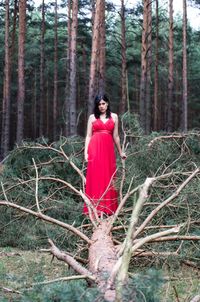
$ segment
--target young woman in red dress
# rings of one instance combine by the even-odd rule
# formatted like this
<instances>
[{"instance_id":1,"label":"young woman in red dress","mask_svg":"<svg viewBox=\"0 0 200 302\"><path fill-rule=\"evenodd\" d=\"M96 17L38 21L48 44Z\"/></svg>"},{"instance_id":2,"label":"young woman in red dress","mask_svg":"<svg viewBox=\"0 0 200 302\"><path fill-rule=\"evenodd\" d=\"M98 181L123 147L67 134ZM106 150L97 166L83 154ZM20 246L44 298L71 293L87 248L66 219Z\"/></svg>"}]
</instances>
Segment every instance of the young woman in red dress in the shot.
<instances>
[{"instance_id":1,"label":"young woman in red dress","mask_svg":"<svg viewBox=\"0 0 200 302\"><path fill-rule=\"evenodd\" d=\"M98 214L104 213L108 215L112 215L116 211L118 204L117 198L118 196L117 192L114 186L114 180L116 176L116 161L114 144L115 144L121 158L125 160L126 156L122 151L120 144L120 140L118 132L118 116L110 111L109 101L106 95L100 95L95 98L94 107L94 113L90 115L88 120L87 131L85 142L85 161L87 162L86 185L85 191L88 198L96 209ZM83 213L88 215L88 209L86 204L84 204Z\"/></svg>"}]
</instances>

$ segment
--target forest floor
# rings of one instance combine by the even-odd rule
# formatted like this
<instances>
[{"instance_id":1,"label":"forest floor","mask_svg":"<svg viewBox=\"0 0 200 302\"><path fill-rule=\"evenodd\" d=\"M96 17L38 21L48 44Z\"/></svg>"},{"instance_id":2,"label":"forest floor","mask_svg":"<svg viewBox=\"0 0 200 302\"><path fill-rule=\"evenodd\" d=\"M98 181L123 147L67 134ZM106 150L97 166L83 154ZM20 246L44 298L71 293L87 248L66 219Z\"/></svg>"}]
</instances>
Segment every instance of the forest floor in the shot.
<instances>
[{"instance_id":1,"label":"forest floor","mask_svg":"<svg viewBox=\"0 0 200 302\"><path fill-rule=\"evenodd\" d=\"M31 287L35 283L43 281L52 280L62 277L65 277L69 274L67 265L54 258L52 262L52 256L46 253L38 251L24 251L16 249L6 248L0 248L0 298L6 298L10 301L13 301L14 296L20 295L20 292ZM161 302L187 302L191 300L191 298L200 293L200 268L195 268L184 264L174 266L164 265L162 268L165 281L164 285L161 290L162 292L162 297Z\"/></svg>"}]
</instances>

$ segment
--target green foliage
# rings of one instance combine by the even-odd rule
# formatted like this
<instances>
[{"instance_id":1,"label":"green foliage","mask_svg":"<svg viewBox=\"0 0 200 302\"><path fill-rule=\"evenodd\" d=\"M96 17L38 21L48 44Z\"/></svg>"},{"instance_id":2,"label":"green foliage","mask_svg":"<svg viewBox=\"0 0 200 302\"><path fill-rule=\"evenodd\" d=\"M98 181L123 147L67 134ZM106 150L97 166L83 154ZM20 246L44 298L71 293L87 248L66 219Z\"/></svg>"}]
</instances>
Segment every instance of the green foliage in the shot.
<instances>
[{"instance_id":1,"label":"green foliage","mask_svg":"<svg viewBox=\"0 0 200 302\"><path fill-rule=\"evenodd\" d=\"M163 284L163 280L162 275L160 271L153 269L151 269L138 274L131 278L124 288L123 302L124 301L130 301L130 296L136 302L159 302L160 300L160 291L161 287Z\"/></svg>"},{"instance_id":2,"label":"green foliage","mask_svg":"<svg viewBox=\"0 0 200 302\"><path fill-rule=\"evenodd\" d=\"M34 210L36 209L35 195L36 175L36 171L33 162L34 158L40 179L38 183L38 197L41 209L45 214L57 219L76 225L80 224L83 218L81 214L82 212L82 200L75 194L68 187L64 185L62 181L72 184L78 191L82 185L80 177L61 153L61 148L70 159L82 170L82 152L83 140L77 137L76 138L68 139L61 138L60 141L56 142L49 147L43 139L43 144L24 143L23 147L17 148L11 152L5 164L2 179L6 193L7 199ZM8 234L1 237L1 245L19 246L25 248L34 248L37 244L41 245L45 243L49 235L53 238L59 241L60 235L60 231L58 227L51 225L46 225L41 221L35 220L35 218L22 214L16 214L14 210L5 207L1 212L2 217L0 225L4 234ZM66 240L66 244L73 244L73 240L70 241ZM63 238L70 236L69 234L63 234ZM44 179L51 176L52 180ZM4 194L1 193L1 198L4 199Z\"/></svg>"},{"instance_id":3,"label":"green foliage","mask_svg":"<svg viewBox=\"0 0 200 302\"><path fill-rule=\"evenodd\" d=\"M84 281L70 281L72 282L60 283L56 283L51 285L41 286L35 287L32 291L26 292L24 293L23 297L15 301L24 302L64 302L68 301L73 302L77 302L81 301L88 302L92 302L97 301L102 302L104 301L102 297L100 295L96 288L88 288L87 283ZM97 298L98 296L98 300L96 300Z\"/></svg>"}]
</instances>

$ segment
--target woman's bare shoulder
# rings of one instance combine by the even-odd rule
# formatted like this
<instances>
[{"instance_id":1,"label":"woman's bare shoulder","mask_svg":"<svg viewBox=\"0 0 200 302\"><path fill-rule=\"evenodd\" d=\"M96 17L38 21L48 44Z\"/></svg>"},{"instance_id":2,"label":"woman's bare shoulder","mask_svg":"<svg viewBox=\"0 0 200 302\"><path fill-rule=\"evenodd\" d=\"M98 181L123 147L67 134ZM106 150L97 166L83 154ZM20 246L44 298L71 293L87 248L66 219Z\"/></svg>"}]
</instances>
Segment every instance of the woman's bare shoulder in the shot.
<instances>
[{"instance_id":1,"label":"woman's bare shoulder","mask_svg":"<svg viewBox=\"0 0 200 302\"><path fill-rule=\"evenodd\" d=\"M111 115L111 116L115 122L116 121L118 120L118 115L117 114L112 112Z\"/></svg>"},{"instance_id":2,"label":"woman's bare shoulder","mask_svg":"<svg viewBox=\"0 0 200 302\"><path fill-rule=\"evenodd\" d=\"M91 114L89 117L88 121L92 122L96 119L94 115L94 114Z\"/></svg>"}]
</instances>

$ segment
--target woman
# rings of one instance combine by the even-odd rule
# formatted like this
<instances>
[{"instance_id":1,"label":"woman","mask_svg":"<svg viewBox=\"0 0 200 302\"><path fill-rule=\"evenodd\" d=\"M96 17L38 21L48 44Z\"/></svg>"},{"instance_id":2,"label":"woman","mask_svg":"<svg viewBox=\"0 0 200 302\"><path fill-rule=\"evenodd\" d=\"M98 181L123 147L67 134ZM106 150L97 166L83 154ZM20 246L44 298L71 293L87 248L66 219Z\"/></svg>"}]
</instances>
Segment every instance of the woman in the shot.
<instances>
[{"instance_id":1,"label":"woman","mask_svg":"<svg viewBox=\"0 0 200 302\"><path fill-rule=\"evenodd\" d=\"M102 212L111 216L116 210L118 205L117 198L117 193L114 187L114 181L116 173L116 162L114 144L114 142L121 158L125 160L126 156L122 151L118 131L118 116L110 111L109 101L106 95L100 95L95 98L94 110L94 114L91 114L88 120L87 131L85 142L85 160L88 164L86 178L86 194L97 210L99 216ZM84 203L83 213L88 215L88 208Z\"/></svg>"}]
</instances>

